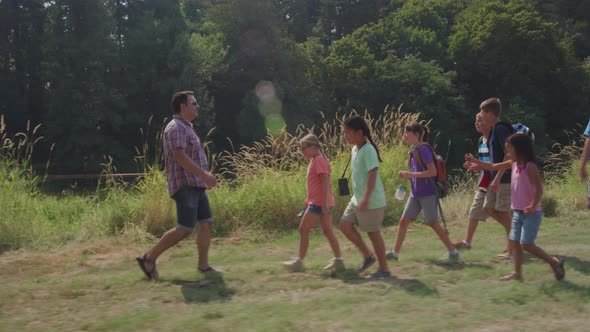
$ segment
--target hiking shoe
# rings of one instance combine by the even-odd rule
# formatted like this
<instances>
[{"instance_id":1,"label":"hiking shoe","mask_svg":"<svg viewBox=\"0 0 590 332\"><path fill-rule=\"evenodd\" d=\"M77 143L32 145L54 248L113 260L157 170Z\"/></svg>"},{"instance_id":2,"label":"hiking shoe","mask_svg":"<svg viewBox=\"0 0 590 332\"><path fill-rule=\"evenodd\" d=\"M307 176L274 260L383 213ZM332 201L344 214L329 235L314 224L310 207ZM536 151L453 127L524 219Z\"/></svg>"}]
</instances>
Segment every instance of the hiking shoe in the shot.
<instances>
[{"instance_id":1,"label":"hiking shoe","mask_svg":"<svg viewBox=\"0 0 590 332\"><path fill-rule=\"evenodd\" d=\"M391 272L389 271L383 271L380 269L378 270L372 274L368 275L368 276L364 278L367 280L375 280L389 278L391 277Z\"/></svg>"},{"instance_id":2,"label":"hiking shoe","mask_svg":"<svg viewBox=\"0 0 590 332\"><path fill-rule=\"evenodd\" d=\"M462 249L467 249L467 250L471 249L471 245L468 243L464 241L460 241L455 243L454 244L454 245L457 250Z\"/></svg>"},{"instance_id":3,"label":"hiking shoe","mask_svg":"<svg viewBox=\"0 0 590 332\"><path fill-rule=\"evenodd\" d=\"M356 272L360 274L361 273L368 269L368 268L376 262L376 257L375 259L374 255L372 255L368 257L365 257L363 263L356 271Z\"/></svg>"},{"instance_id":4,"label":"hiking shoe","mask_svg":"<svg viewBox=\"0 0 590 332\"><path fill-rule=\"evenodd\" d=\"M387 260L393 260L398 261L399 258L397 254L392 250L386 252L386 256Z\"/></svg>"},{"instance_id":5,"label":"hiking shoe","mask_svg":"<svg viewBox=\"0 0 590 332\"><path fill-rule=\"evenodd\" d=\"M303 262L301 259L297 258L290 261L283 262L282 265L290 272L303 272L304 270Z\"/></svg>"},{"instance_id":6,"label":"hiking shoe","mask_svg":"<svg viewBox=\"0 0 590 332\"><path fill-rule=\"evenodd\" d=\"M328 263L323 269L326 270L332 270L330 269L339 270L344 270L345 268L344 264L343 259L332 258Z\"/></svg>"}]
</instances>

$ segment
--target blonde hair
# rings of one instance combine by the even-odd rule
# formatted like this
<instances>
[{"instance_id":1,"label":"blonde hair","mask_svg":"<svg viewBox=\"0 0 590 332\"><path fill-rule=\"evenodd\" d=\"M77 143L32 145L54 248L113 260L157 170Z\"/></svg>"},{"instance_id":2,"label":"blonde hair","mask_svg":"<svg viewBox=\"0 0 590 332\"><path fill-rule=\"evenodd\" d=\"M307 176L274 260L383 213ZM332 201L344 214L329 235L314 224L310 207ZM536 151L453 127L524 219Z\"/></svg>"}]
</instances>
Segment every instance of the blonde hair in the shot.
<instances>
[{"instance_id":1,"label":"blonde hair","mask_svg":"<svg viewBox=\"0 0 590 332\"><path fill-rule=\"evenodd\" d=\"M317 147L320 151L320 153L324 154L322 145L319 139L316 135L312 134L309 134L305 136L299 141L300 146L313 146Z\"/></svg>"}]
</instances>

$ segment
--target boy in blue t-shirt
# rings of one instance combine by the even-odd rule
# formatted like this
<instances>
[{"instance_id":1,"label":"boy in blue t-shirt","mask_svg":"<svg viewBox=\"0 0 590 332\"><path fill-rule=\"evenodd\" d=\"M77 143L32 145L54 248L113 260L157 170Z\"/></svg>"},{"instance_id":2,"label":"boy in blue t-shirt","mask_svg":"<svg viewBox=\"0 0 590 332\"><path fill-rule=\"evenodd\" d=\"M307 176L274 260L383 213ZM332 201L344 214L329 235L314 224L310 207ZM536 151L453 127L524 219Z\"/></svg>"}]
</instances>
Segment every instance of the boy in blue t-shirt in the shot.
<instances>
[{"instance_id":1,"label":"boy in blue t-shirt","mask_svg":"<svg viewBox=\"0 0 590 332\"><path fill-rule=\"evenodd\" d=\"M506 232L507 246L503 253L497 256L507 259L511 259L512 245L508 239L511 227L512 220L511 203L511 173L502 171L491 171L491 181L489 189L486 194L483 204L485 212L503 226ZM512 126L500 122L500 116L502 109L501 101L497 98L491 98L484 101L480 104L480 110L483 114L484 120L491 128L488 144L489 151L492 163L502 163L505 159L504 149L506 140L513 132Z\"/></svg>"},{"instance_id":2,"label":"boy in blue t-shirt","mask_svg":"<svg viewBox=\"0 0 590 332\"><path fill-rule=\"evenodd\" d=\"M469 219L467 233L465 239L454 244L457 249L470 249L472 244L472 240L479 221L485 221L488 216L484 210L484 202L491 180L491 175L490 171L485 170L475 164L466 161L463 166L467 169L475 172L479 172L480 174L477 184L477 187L469 213ZM476 116L475 127L477 132L482 134L479 140L478 153L478 158L483 161L491 162L491 159L488 144L489 137L491 132L491 128L489 124L485 122L484 116L482 112L478 112Z\"/></svg>"},{"instance_id":3,"label":"boy in blue t-shirt","mask_svg":"<svg viewBox=\"0 0 590 332\"><path fill-rule=\"evenodd\" d=\"M587 161L590 157L590 119L583 135L586 137L584 147L582 152L580 170L580 176L582 180L585 180L587 176L586 167L585 168ZM587 202L587 206L590 210L590 181L588 183Z\"/></svg>"}]
</instances>

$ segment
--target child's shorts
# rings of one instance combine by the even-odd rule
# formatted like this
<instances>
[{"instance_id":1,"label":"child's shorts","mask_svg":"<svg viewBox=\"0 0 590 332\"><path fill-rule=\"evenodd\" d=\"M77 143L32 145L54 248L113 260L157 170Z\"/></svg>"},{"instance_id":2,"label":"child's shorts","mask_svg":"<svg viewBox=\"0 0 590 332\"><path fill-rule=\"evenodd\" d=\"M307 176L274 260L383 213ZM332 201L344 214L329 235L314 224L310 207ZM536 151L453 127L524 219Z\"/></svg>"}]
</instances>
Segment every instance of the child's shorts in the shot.
<instances>
[{"instance_id":1,"label":"child's shorts","mask_svg":"<svg viewBox=\"0 0 590 332\"><path fill-rule=\"evenodd\" d=\"M475 194L473 200L472 205L469 212L469 220L485 221L488 216L485 212L483 208L486 195L486 191L482 189L478 189Z\"/></svg>"},{"instance_id":2,"label":"child's shorts","mask_svg":"<svg viewBox=\"0 0 590 332\"><path fill-rule=\"evenodd\" d=\"M322 214L322 207L318 205L315 205L311 204L307 206L306 211L321 216ZM328 210L329 208L328 214L331 215L333 208L334 207L329 207Z\"/></svg>"},{"instance_id":3,"label":"child's shorts","mask_svg":"<svg viewBox=\"0 0 590 332\"><path fill-rule=\"evenodd\" d=\"M411 196L408 200L406 204L405 208L402 214L403 217L415 220L419 214L423 209L425 221L429 224L438 221L437 199L435 194L430 196L420 197L415 197Z\"/></svg>"},{"instance_id":4,"label":"child's shorts","mask_svg":"<svg viewBox=\"0 0 590 332\"><path fill-rule=\"evenodd\" d=\"M358 211L356 206L351 202L349 202L341 218L343 222L357 223L361 231L366 232L375 232L379 231L382 227L383 222L384 218L385 207L372 209L369 209L365 211Z\"/></svg>"},{"instance_id":5,"label":"child's shorts","mask_svg":"<svg viewBox=\"0 0 590 332\"><path fill-rule=\"evenodd\" d=\"M512 223L512 227L510 232L509 239L515 241L519 242L522 244L534 244L537 236L538 231L540 227L542 219L542 210L537 211L530 215L526 215L522 210L514 210L513 215Z\"/></svg>"},{"instance_id":6,"label":"child's shorts","mask_svg":"<svg viewBox=\"0 0 590 332\"><path fill-rule=\"evenodd\" d=\"M506 212L511 210L511 183L501 183L497 191L495 193L488 189L485 199L484 204L484 208L491 208L497 211Z\"/></svg>"}]
</instances>

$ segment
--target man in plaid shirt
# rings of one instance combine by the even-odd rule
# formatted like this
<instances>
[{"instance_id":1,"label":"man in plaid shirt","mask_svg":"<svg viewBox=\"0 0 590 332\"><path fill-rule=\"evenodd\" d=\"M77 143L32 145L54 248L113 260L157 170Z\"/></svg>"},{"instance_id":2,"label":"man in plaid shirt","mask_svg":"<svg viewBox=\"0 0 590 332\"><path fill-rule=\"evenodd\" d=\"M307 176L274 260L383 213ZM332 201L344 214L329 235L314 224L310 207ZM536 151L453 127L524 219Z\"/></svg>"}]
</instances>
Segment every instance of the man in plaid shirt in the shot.
<instances>
[{"instance_id":1,"label":"man in plaid shirt","mask_svg":"<svg viewBox=\"0 0 590 332\"><path fill-rule=\"evenodd\" d=\"M167 125L163 135L166 174L169 194L176 202L178 225L166 232L155 246L136 259L141 269L149 279L157 279L156 261L159 255L191 234L197 225L198 269L202 273L219 272L208 264L208 251L211 237L212 213L206 192L207 189L214 187L217 183L216 177L210 173L206 157L199 139L191 122L198 116L199 106L192 91L183 91L173 94L171 104L174 115L172 120Z\"/></svg>"}]
</instances>

